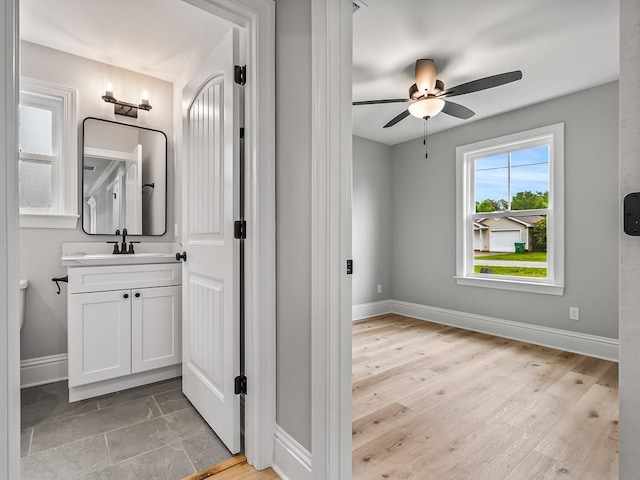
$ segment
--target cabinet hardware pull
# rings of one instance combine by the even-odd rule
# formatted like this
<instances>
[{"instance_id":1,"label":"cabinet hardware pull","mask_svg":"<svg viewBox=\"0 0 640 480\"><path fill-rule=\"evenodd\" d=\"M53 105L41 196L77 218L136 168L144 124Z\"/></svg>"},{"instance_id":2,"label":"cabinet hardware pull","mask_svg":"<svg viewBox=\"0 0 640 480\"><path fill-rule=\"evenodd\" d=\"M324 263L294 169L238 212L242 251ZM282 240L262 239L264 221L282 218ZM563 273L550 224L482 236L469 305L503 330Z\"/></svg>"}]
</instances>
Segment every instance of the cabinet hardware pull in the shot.
<instances>
[{"instance_id":1,"label":"cabinet hardware pull","mask_svg":"<svg viewBox=\"0 0 640 480\"><path fill-rule=\"evenodd\" d=\"M140 293L138 291L136 294L135 292L135 297L138 298L140 297Z\"/></svg>"},{"instance_id":2,"label":"cabinet hardware pull","mask_svg":"<svg viewBox=\"0 0 640 480\"><path fill-rule=\"evenodd\" d=\"M184 261L188 260L187 259L187 253L183 251L183 252L181 255L179 252L175 254L176 261L180 261L181 259Z\"/></svg>"},{"instance_id":3,"label":"cabinet hardware pull","mask_svg":"<svg viewBox=\"0 0 640 480\"><path fill-rule=\"evenodd\" d=\"M129 294L125 293L123 296L123 298L127 299L129 296Z\"/></svg>"}]
</instances>

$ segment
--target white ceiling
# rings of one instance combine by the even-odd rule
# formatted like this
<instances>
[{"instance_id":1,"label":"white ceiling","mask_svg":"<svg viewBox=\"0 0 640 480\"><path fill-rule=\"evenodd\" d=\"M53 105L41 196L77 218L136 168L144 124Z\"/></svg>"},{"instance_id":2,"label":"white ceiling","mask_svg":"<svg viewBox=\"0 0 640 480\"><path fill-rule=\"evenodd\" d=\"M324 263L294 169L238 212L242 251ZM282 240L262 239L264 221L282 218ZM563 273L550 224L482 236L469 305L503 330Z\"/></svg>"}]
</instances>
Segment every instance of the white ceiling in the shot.
<instances>
[{"instance_id":1,"label":"white ceiling","mask_svg":"<svg viewBox=\"0 0 640 480\"><path fill-rule=\"evenodd\" d=\"M477 114L469 120L460 120L441 113L428 121L429 132L439 131L618 79L619 73L619 0L453 0L438 2L419 0L364 0L368 5L354 13L353 78L353 101L392 98L407 98L410 85L414 83L413 72L416 58L434 58L439 77L449 87L479 78L514 70L523 70L523 80L496 88L452 98L456 102L474 110ZM406 104L353 106L354 134L391 145L423 136L423 120L409 117L391 128L383 129L383 125L406 108Z\"/></svg>"},{"instance_id":2,"label":"white ceiling","mask_svg":"<svg viewBox=\"0 0 640 480\"><path fill-rule=\"evenodd\" d=\"M176 0L20 0L21 38L31 42L169 81L175 81L201 45L205 42L215 45L229 28L231 24L182 1Z\"/></svg>"}]
</instances>

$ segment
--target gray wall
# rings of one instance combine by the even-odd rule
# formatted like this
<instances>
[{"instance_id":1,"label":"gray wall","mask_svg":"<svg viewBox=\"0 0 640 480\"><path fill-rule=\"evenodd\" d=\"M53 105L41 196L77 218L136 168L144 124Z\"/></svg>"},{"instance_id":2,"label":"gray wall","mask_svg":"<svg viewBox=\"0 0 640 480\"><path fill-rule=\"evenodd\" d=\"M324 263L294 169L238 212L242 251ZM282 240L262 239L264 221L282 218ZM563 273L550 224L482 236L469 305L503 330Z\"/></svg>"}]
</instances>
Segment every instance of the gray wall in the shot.
<instances>
[{"instance_id":1,"label":"gray wall","mask_svg":"<svg viewBox=\"0 0 640 480\"><path fill-rule=\"evenodd\" d=\"M311 262L309 253L311 248L311 104L309 93L311 86L311 0L278 0L276 11L276 150L277 282L277 423L309 451L311 446Z\"/></svg>"},{"instance_id":2,"label":"gray wall","mask_svg":"<svg viewBox=\"0 0 640 480\"><path fill-rule=\"evenodd\" d=\"M392 242L391 218L392 204L391 177L391 146L355 136L353 136L353 186L352 209L352 254L354 262L353 285L353 304L357 305L390 299L391 287L390 282ZM382 284L382 293L378 294L377 286Z\"/></svg>"},{"instance_id":3,"label":"gray wall","mask_svg":"<svg viewBox=\"0 0 640 480\"><path fill-rule=\"evenodd\" d=\"M392 147L393 239L391 290L392 299L614 338L618 338L618 283L617 268L618 246L617 160L618 156L618 84L615 82L431 135L428 140L429 158L425 159L422 138ZM456 199L456 146L551 124L565 122L565 295L557 296L459 286L455 283ZM569 306L580 307L580 320L576 322L568 319Z\"/></svg>"},{"instance_id":4,"label":"gray wall","mask_svg":"<svg viewBox=\"0 0 640 480\"><path fill-rule=\"evenodd\" d=\"M640 294L640 237L629 237L620 230L620 262L619 267L620 297L620 388L619 396L620 406L620 455L619 478L623 480L636 480L640 467L640 413L637 407L640 396ZM637 87L640 73L640 0L620 0L621 28L620 115L620 168L619 172L620 200L628 193L640 191L640 108L640 92Z\"/></svg>"},{"instance_id":5,"label":"gray wall","mask_svg":"<svg viewBox=\"0 0 640 480\"><path fill-rule=\"evenodd\" d=\"M164 81L26 42L21 42L21 71L24 76L78 89L77 104L79 131L78 135L79 149L82 141L81 121L86 117L91 116L140 125L166 132L168 139L168 178L173 178L172 84ZM30 285L27 294L26 317L21 336L21 360L66 353L66 287L63 283L61 296L56 294L55 284L50 281L52 277L66 275L66 268L61 265L61 242L103 241L115 238L107 236L90 236L83 233L80 218L76 229L42 229L20 228L20 277L29 279ZM141 114L138 119L122 120L129 117L113 116L113 106L102 101L100 97L102 77L108 74L116 76L123 91L117 95L126 101L135 101L139 96L138 85L142 83L149 86L153 108L151 112ZM173 239L173 210L169 209L167 222L168 234L162 237L139 237L144 242L158 241L169 242ZM173 182L169 182L168 201L170 206L174 200Z\"/></svg>"}]
</instances>

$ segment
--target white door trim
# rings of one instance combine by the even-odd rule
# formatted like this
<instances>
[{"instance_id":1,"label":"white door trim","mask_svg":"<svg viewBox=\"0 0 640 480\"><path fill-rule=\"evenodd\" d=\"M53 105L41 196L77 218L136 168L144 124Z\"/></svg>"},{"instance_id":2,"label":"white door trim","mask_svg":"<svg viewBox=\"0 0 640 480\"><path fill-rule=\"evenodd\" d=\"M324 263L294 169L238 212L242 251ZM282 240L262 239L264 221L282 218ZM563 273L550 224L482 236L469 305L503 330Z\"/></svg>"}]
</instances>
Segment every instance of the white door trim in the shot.
<instances>
[{"instance_id":1,"label":"white door trim","mask_svg":"<svg viewBox=\"0 0 640 480\"><path fill-rule=\"evenodd\" d=\"M0 184L0 365L0 480L19 479L20 457L20 382L18 300L18 173L17 169L18 163L17 116L19 96L18 44L19 40L18 0L5 0L0 8L2 12L0 24L0 94L0 177L5 179Z\"/></svg>"},{"instance_id":2,"label":"white door trim","mask_svg":"<svg viewBox=\"0 0 640 480\"><path fill-rule=\"evenodd\" d=\"M248 76L245 92L245 118L246 200L245 214L247 222L245 303L246 307L246 371L249 391L245 403L245 452L249 462L260 470L272 464L275 422L275 176L275 3L271 0L185 0L243 28ZM19 44L18 15L18 0L5 0L2 4L3 19L0 23L0 139L0 177L5 179L0 185L0 273L0 318L16 319L8 322L0 321L0 480L19 478L20 453L19 356L19 330L17 318L18 292L18 220L17 163L8 160L17 157L17 110L19 86L18 54Z\"/></svg>"},{"instance_id":3,"label":"white door trim","mask_svg":"<svg viewBox=\"0 0 640 480\"><path fill-rule=\"evenodd\" d=\"M248 393L245 399L245 452L248 462L260 470L272 465L275 427L276 398L275 291L276 285L275 254L275 16L275 2L271 0L184 0L229 21L242 28L247 78L245 89L245 214L248 233L245 248L245 371L248 381Z\"/></svg>"},{"instance_id":4,"label":"white door trim","mask_svg":"<svg viewBox=\"0 0 640 480\"><path fill-rule=\"evenodd\" d=\"M345 274L346 260L351 256L352 126L351 116L352 62L352 3L339 0L312 0L312 85L311 89L312 109L312 160L311 277L312 363L311 367L312 401L312 472L314 480L351 479L351 277Z\"/></svg>"}]
</instances>

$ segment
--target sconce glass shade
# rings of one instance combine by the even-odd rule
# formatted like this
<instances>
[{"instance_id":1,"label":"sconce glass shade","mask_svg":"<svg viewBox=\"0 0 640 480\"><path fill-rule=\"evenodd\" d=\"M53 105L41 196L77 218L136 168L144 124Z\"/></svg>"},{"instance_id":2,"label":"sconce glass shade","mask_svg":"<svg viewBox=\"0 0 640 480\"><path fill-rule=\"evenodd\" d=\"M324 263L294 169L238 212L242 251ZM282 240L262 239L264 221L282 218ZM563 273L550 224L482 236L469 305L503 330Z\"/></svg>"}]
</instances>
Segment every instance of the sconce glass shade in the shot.
<instances>
[{"instance_id":1,"label":"sconce glass shade","mask_svg":"<svg viewBox=\"0 0 640 480\"><path fill-rule=\"evenodd\" d=\"M430 98L423 99L413 103L408 107L409 112L414 116L418 118L432 117L436 115L441 112L446 102L442 99L433 97L428 97Z\"/></svg>"},{"instance_id":2,"label":"sconce glass shade","mask_svg":"<svg viewBox=\"0 0 640 480\"><path fill-rule=\"evenodd\" d=\"M116 99L115 83L113 77L110 75L105 75L102 79L102 97L106 102L111 103L115 103Z\"/></svg>"}]
</instances>

